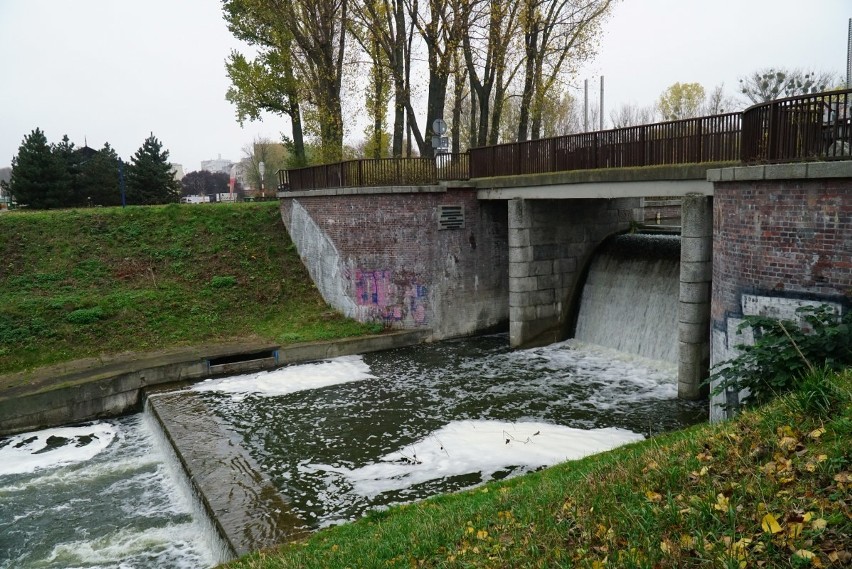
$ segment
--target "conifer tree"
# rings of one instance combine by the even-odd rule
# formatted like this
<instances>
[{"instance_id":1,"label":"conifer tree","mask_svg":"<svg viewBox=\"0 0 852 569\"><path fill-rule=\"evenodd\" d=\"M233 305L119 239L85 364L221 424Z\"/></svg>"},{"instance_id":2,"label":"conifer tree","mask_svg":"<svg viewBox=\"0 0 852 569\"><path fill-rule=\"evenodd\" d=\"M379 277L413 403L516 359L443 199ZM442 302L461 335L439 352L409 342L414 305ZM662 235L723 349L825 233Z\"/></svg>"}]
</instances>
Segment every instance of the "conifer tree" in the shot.
<instances>
[{"instance_id":1,"label":"conifer tree","mask_svg":"<svg viewBox=\"0 0 852 569\"><path fill-rule=\"evenodd\" d=\"M91 205L112 206L121 205L121 198L119 184L119 157L109 143L105 143L103 148L82 166L80 177L80 192L85 204Z\"/></svg>"},{"instance_id":2,"label":"conifer tree","mask_svg":"<svg viewBox=\"0 0 852 569\"><path fill-rule=\"evenodd\" d=\"M65 202L61 207L73 207L82 205L84 203L80 196L79 179L81 163L80 149L76 147L70 140L66 133L58 144L51 144L51 151L64 166L68 174L69 182L69 192Z\"/></svg>"},{"instance_id":3,"label":"conifer tree","mask_svg":"<svg viewBox=\"0 0 852 569\"><path fill-rule=\"evenodd\" d=\"M180 185L174 178L168 158L170 152L162 149L162 143L151 133L131 159L131 163L127 170L127 204L146 205L170 203L178 201L180 194Z\"/></svg>"},{"instance_id":4,"label":"conifer tree","mask_svg":"<svg viewBox=\"0 0 852 569\"><path fill-rule=\"evenodd\" d=\"M37 209L49 209L69 206L71 199L71 180L65 164L51 149L43 132L38 128L25 136L17 154L12 160L12 170L8 188L13 198L19 205Z\"/></svg>"}]
</instances>

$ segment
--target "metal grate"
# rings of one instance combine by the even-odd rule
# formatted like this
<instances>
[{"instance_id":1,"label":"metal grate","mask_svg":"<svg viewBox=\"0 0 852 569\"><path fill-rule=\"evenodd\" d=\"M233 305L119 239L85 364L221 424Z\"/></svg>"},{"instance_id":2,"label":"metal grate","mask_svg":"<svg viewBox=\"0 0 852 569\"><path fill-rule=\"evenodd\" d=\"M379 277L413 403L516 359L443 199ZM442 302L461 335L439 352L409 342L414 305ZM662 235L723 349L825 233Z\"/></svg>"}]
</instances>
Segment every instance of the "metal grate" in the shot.
<instances>
[{"instance_id":1,"label":"metal grate","mask_svg":"<svg viewBox=\"0 0 852 569\"><path fill-rule=\"evenodd\" d=\"M464 228L464 205L440 205L438 209L439 218L438 219L439 230L456 229Z\"/></svg>"}]
</instances>

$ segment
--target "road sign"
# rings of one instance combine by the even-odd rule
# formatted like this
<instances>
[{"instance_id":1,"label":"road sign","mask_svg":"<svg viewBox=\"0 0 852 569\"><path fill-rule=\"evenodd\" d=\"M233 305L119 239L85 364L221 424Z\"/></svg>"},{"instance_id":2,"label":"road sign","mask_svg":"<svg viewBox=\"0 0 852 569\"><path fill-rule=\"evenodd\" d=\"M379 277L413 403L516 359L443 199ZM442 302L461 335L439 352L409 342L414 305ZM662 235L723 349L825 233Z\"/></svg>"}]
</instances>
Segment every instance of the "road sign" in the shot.
<instances>
[{"instance_id":1,"label":"road sign","mask_svg":"<svg viewBox=\"0 0 852 569\"><path fill-rule=\"evenodd\" d=\"M444 135L447 131L447 127L445 121L439 118L433 121L433 129L434 133L438 135Z\"/></svg>"}]
</instances>

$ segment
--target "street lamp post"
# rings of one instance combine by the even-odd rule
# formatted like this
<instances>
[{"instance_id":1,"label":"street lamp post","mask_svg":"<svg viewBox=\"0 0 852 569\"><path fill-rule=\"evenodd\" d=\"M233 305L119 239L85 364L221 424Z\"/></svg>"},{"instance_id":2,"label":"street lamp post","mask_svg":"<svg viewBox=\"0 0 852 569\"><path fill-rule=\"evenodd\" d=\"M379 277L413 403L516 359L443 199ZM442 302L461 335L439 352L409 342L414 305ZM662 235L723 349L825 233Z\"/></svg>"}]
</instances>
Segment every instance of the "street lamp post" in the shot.
<instances>
[{"instance_id":1,"label":"street lamp post","mask_svg":"<svg viewBox=\"0 0 852 569\"><path fill-rule=\"evenodd\" d=\"M265 164L262 160L259 164L260 181L261 193L261 198L265 198L264 178L265 174Z\"/></svg>"}]
</instances>

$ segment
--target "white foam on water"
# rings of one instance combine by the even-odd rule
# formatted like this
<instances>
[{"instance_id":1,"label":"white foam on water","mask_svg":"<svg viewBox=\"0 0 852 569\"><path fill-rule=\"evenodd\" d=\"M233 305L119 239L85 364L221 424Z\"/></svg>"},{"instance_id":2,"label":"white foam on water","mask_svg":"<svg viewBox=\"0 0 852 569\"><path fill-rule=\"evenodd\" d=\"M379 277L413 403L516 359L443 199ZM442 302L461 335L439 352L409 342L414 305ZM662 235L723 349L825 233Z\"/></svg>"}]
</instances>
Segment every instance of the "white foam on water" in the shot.
<instances>
[{"instance_id":1,"label":"white foam on water","mask_svg":"<svg viewBox=\"0 0 852 569\"><path fill-rule=\"evenodd\" d=\"M289 366L270 371L240 375L204 381L190 388L194 391L227 393L233 395L234 400L240 400L249 394L264 396L279 396L301 391L375 378L361 356L344 356L320 362Z\"/></svg>"},{"instance_id":2,"label":"white foam on water","mask_svg":"<svg viewBox=\"0 0 852 569\"><path fill-rule=\"evenodd\" d=\"M596 409L618 409L631 402L677 399L677 367L672 364L572 339L544 347L510 352L506 357L513 361L536 368L559 370L572 369L572 375L587 385L594 384L595 388L584 394L579 404ZM542 380L553 386L553 379L543 373ZM528 386L537 390L541 387L534 382Z\"/></svg>"},{"instance_id":3,"label":"white foam on water","mask_svg":"<svg viewBox=\"0 0 852 569\"><path fill-rule=\"evenodd\" d=\"M197 539L197 529L193 523L184 523L148 528L141 531L137 528L124 528L92 540L84 540L61 543L54 546L51 552L41 563L47 566L58 566L111 567L123 566L132 567L156 567L158 559L167 560L169 565L189 569L212 566L215 561L199 554L194 543Z\"/></svg>"},{"instance_id":4,"label":"white foam on water","mask_svg":"<svg viewBox=\"0 0 852 569\"><path fill-rule=\"evenodd\" d=\"M539 422L510 423L499 421L454 421L421 440L380 458L378 462L354 469L317 465L306 465L304 470L336 472L343 475L358 494L369 497L390 491L400 490L433 480L479 472L483 482L490 480L495 473L512 467L517 474L611 449L626 443L642 440L643 436L624 429L612 428L586 430Z\"/></svg>"},{"instance_id":5,"label":"white foam on water","mask_svg":"<svg viewBox=\"0 0 852 569\"><path fill-rule=\"evenodd\" d=\"M10 441L0 449L0 475L23 474L88 461L108 447L115 437L119 429L116 424L99 422L90 425L54 428L16 435L9 437ZM48 441L51 437L66 439L65 443L51 448ZM80 439L85 436L89 439Z\"/></svg>"}]
</instances>

